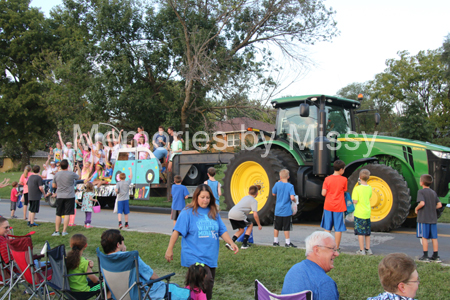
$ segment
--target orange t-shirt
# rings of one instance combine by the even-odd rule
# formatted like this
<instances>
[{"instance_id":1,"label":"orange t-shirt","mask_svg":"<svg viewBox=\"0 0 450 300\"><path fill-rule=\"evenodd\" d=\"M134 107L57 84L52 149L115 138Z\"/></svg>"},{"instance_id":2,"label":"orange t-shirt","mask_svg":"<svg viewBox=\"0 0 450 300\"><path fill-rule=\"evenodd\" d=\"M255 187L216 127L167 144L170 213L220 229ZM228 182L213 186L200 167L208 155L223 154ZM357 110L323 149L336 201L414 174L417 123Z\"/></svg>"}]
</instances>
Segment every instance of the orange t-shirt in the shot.
<instances>
[{"instance_id":1,"label":"orange t-shirt","mask_svg":"<svg viewBox=\"0 0 450 300\"><path fill-rule=\"evenodd\" d=\"M347 191L347 178L343 176L339 175L332 175L325 178L323 185L323 189L326 189L327 191L325 199L324 208L326 210L334 212L345 212L347 209L344 197L344 192Z\"/></svg>"},{"instance_id":2,"label":"orange t-shirt","mask_svg":"<svg viewBox=\"0 0 450 300\"><path fill-rule=\"evenodd\" d=\"M23 173L20 178L19 183L22 182L23 184L23 194L27 194L28 192L28 187L27 183L29 176L25 178ZM30 173L31 175L31 172Z\"/></svg>"}]
</instances>

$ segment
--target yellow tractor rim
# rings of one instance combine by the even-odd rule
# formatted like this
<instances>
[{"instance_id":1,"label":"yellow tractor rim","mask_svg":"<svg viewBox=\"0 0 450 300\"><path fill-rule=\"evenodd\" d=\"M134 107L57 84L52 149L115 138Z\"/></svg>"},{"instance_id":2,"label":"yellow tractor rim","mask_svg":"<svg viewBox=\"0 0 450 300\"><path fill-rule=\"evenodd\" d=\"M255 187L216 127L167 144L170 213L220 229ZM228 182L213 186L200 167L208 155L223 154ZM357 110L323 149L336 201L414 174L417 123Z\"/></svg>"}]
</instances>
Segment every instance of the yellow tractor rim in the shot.
<instances>
[{"instance_id":1,"label":"yellow tractor rim","mask_svg":"<svg viewBox=\"0 0 450 300\"><path fill-rule=\"evenodd\" d=\"M237 204L243 197L248 195L249 187L256 184L262 186L256 199L258 202L258 211L266 204L270 191L270 186L269 179L263 167L259 164L252 161L248 161L241 164L237 167L233 173L230 184L230 190L233 202Z\"/></svg>"},{"instance_id":2,"label":"yellow tractor rim","mask_svg":"<svg viewBox=\"0 0 450 300\"><path fill-rule=\"evenodd\" d=\"M370 177L367 183L372 187L372 196L370 200L371 210L371 222L377 222L382 220L388 215L392 208L393 202L393 197L392 192L389 186L386 181L385 181L379 177L375 176L370 176Z\"/></svg>"}]
</instances>

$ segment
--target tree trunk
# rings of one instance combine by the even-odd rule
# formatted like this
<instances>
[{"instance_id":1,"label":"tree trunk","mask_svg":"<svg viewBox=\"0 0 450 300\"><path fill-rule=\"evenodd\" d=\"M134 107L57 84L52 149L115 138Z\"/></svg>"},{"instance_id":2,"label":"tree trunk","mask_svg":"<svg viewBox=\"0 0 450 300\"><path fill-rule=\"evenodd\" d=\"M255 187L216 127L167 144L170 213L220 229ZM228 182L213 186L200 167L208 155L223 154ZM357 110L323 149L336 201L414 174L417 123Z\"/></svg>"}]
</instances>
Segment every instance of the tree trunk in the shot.
<instances>
[{"instance_id":1,"label":"tree trunk","mask_svg":"<svg viewBox=\"0 0 450 300\"><path fill-rule=\"evenodd\" d=\"M181 109L181 127L184 132L185 128L185 126L187 123L188 114L187 116L188 111L188 108L191 101L191 93L193 85L193 80L189 80L189 81L185 90L185 99L183 105Z\"/></svg>"},{"instance_id":2,"label":"tree trunk","mask_svg":"<svg viewBox=\"0 0 450 300\"><path fill-rule=\"evenodd\" d=\"M21 166L21 170L24 170L25 166L29 165L30 163L30 155L28 147L28 145L25 141L23 144L22 142L22 151Z\"/></svg>"}]
</instances>

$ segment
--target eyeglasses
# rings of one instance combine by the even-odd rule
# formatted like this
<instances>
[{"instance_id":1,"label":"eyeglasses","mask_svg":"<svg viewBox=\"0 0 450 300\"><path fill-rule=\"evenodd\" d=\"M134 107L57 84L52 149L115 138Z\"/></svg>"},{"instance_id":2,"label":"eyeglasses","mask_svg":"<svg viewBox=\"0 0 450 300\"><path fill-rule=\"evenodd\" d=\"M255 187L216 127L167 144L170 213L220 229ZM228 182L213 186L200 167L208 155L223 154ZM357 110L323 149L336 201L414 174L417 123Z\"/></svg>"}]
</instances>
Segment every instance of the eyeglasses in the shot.
<instances>
[{"instance_id":1,"label":"eyeglasses","mask_svg":"<svg viewBox=\"0 0 450 300\"><path fill-rule=\"evenodd\" d=\"M196 261L195 266L200 266L204 267L205 265L205 264L197 262Z\"/></svg>"},{"instance_id":2,"label":"eyeglasses","mask_svg":"<svg viewBox=\"0 0 450 300\"><path fill-rule=\"evenodd\" d=\"M315 245L318 247L322 247L332 250L334 252L338 252L338 249L336 248L326 246L320 245Z\"/></svg>"},{"instance_id":3,"label":"eyeglasses","mask_svg":"<svg viewBox=\"0 0 450 300\"><path fill-rule=\"evenodd\" d=\"M416 283L419 284L420 282L420 278L417 278L419 279L414 281L410 280L403 282L406 283L406 284L410 282Z\"/></svg>"}]
</instances>

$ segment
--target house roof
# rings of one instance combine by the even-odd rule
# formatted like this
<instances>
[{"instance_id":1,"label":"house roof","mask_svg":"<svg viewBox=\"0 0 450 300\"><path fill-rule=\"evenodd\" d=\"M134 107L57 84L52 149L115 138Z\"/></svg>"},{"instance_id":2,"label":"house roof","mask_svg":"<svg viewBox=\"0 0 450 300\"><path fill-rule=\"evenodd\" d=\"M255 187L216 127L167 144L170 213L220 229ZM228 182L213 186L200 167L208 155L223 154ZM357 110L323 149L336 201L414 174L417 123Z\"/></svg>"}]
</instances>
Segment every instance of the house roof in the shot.
<instances>
[{"instance_id":1,"label":"house roof","mask_svg":"<svg viewBox=\"0 0 450 300\"><path fill-rule=\"evenodd\" d=\"M226 121L216 121L214 125L214 131L221 131L226 133L229 132L241 132L242 130L246 131L248 127L251 127L257 129L263 130L269 132L274 132L274 125L246 117L242 117L238 118L234 118Z\"/></svg>"}]
</instances>

